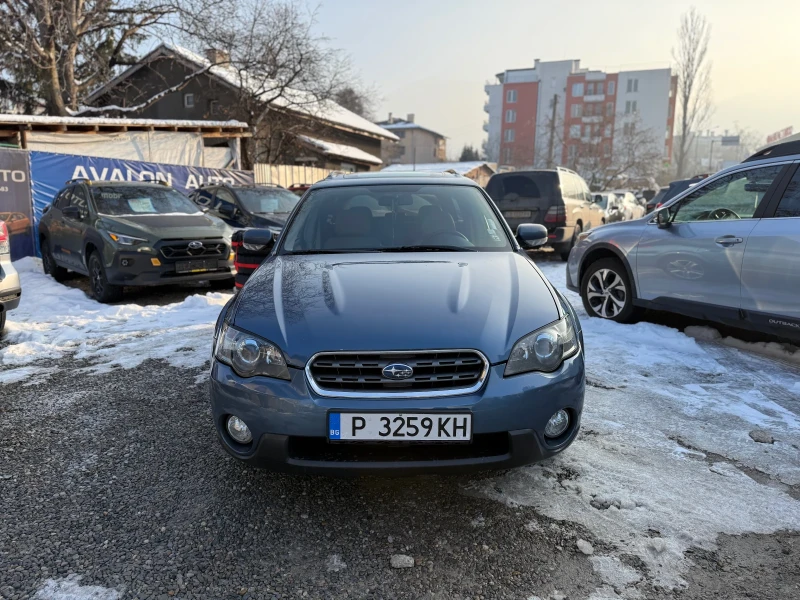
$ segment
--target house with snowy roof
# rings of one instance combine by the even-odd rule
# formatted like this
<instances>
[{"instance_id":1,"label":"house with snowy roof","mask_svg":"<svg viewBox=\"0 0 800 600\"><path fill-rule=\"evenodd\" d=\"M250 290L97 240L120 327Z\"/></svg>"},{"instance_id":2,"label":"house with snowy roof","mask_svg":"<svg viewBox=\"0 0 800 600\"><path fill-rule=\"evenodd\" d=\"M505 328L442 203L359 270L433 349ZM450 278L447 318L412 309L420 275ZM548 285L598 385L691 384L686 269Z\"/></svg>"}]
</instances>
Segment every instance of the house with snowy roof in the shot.
<instances>
[{"instance_id":1,"label":"house with snowy roof","mask_svg":"<svg viewBox=\"0 0 800 600\"><path fill-rule=\"evenodd\" d=\"M374 170L381 166L381 143L397 143L399 136L327 99L319 99L310 93L284 87L235 68L225 53L210 49L204 56L172 44L162 44L89 95L86 103L102 114L156 119L222 120L233 119L249 123L253 128L253 136L242 148L244 165L249 168L256 163L303 165L335 170L354 171Z\"/></svg>"},{"instance_id":2,"label":"house with snowy roof","mask_svg":"<svg viewBox=\"0 0 800 600\"><path fill-rule=\"evenodd\" d=\"M442 162L446 160L446 136L415 122L415 116L412 112L404 119L395 117L390 113L385 121L379 121L376 125L388 130L400 138L398 143L389 142L382 145L381 156L385 164L408 164Z\"/></svg>"}]
</instances>

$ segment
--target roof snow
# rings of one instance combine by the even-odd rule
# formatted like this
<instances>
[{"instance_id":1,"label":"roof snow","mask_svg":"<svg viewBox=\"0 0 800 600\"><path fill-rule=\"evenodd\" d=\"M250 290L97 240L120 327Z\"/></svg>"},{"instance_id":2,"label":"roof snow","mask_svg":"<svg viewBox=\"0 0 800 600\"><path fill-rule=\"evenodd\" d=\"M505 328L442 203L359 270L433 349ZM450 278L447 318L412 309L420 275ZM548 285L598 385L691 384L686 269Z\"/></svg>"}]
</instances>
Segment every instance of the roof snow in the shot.
<instances>
[{"instance_id":1,"label":"roof snow","mask_svg":"<svg viewBox=\"0 0 800 600\"><path fill-rule=\"evenodd\" d=\"M128 118L70 117L35 115L7 114L0 114L0 124L29 124L52 125L121 126L125 125L139 127L178 127L187 128L191 127L206 128L215 127L228 128L232 127L239 128L248 128L247 124L236 120L220 121L192 120L175 120Z\"/></svg>"},{"instance_id":2,"label":"roof snow","mask_svg":"<svg viewBox=\"0 0 800 600\"><path fill-rule=\"evenodd\" d=\"M453 171L459 174L464 175L480 167L485 166L494 172L494 170L487 162L481 161L468 161L466 162L447 162L418 164L414 165L408 164L394 164L386 167L381 171L395 171L442 172Z\"/></svg>"},{"instance_id":3,"label":"roof snow","mask_svg":"<svg viewBox=\"0 0 800 600\"><path fill-rule=\"evenodd\" d=\"M376 165L382 164L382 160L358 148L352 146L330 142L303 135L299 135L296 137L308 145L320 150L323 154L352 160L358 162Z\"/></svg>"},{"instance_id":4,"label":"roof snow","mask_svg":"<svg viewBox=\"0 0 800 600\"><path fill-rule=\"evenodd\" d=\"M272 105L321 120L336 126L363 132L396 142L399 138L389 131L350 111L330 100L320 100L309 92L287 88L281 90L281 86L277 81L273 86L269 80L250 76L246 71L242 71L228 64L213 64L205 57L183 47L164 43L151 52L149 57L165 51L171 53L204 70L235 88L245 88L258 97L269 99L280 90L281 97L271 100ZM90 99L95 99L108 87L120 81L139 67L134 65L106 85L90 93ZM138 65L148 61L146 56Z\"/></svg>"},{"instance_id":5,"label":"roof snow","mask_svg":"<svg viewBox=\"0 0 800 600\"><path fill-rule=\"evenodd\" d=\"M379 122L378 125L383 128L389 130L397 130L418 129L426 131L434 135L445 138L443 137L447 137L431 129L409 121L398 121L393 123L385 122Z\"/></svg>"}]
</instances>

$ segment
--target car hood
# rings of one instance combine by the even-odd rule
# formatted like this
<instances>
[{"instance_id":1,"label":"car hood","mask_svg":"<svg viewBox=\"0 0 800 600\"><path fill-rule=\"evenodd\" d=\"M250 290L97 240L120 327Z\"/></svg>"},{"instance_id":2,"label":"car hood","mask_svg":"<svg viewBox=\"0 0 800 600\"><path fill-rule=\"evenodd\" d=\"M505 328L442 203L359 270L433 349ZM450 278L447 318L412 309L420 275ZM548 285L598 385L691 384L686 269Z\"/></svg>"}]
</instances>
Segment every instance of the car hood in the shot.
<instances>
[{"instance_id":1,"label":"car hood","mask_svg":"<svg viewBox=\"0 0 800 600\"><path fill-rule=\"evenodd\" d=\"M100 218L105 229L118 233L141 237L145 236L152 242L162 239L190 239L220 237L229 239L232 231L223 221L212 216L201 213L195 214L166 214L111 216L104 215Z\"/></svg>"},{"instance_id":2,"label":"car hood","mask_svg":"<svg viewBox=\"0 0 800 600\"><path fill-rule=\"evenodd\" d=\"M504 361L518 338L559 318L559 312L550 286L528 259L517 253L457 253L356 254L273 257L252 275L238 296L232 324L279 345L292 365L302 367L316 352L443 349L479 349L493 363Z\"/></svg>"}]
</instances>

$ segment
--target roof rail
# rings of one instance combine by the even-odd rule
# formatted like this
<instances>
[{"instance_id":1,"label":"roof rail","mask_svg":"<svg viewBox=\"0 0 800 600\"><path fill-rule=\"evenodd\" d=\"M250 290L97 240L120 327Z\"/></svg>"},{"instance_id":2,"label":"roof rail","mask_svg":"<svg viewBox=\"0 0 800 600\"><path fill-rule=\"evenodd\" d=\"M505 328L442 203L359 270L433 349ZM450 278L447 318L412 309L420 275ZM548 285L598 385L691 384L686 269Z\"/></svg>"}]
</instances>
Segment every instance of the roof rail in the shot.
<instances>
[{"instance_id":1,"label":"roof rail","mask_svg":"<svg viewBox=\"0 0 800 600\"><path fill-rule=\"evenodd\" d=\"M70 185L72 184L81 182L90 185L91 185L93 181L88 178L82 177L78 177L76 178L70 179L66 181L64 185Z\"/></svg>"},{"instance_id":2,"label":"roof rail","mask_svg":"<svg viewBox=\"0 0 800 600\"><path fill-rule=\"evenodd\" d=\"M800 154L800 140L795 140L797 141L786 142L775 144L767 147L759 151L747 158L741 162L750 162L770 158Z\"/></svg>"}]
</instances>

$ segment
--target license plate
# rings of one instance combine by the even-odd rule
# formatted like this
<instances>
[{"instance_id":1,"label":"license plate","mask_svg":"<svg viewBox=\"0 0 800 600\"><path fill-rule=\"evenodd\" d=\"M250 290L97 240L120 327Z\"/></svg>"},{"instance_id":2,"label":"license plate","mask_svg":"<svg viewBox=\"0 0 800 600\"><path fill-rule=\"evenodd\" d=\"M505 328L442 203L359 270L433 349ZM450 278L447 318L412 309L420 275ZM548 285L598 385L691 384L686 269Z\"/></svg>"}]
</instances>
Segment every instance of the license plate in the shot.
<instances>
[{"instance_id":1,"label":"license plate","mask_svg":"<svg viewBox=\"0 0 800 600\"><path fill-rule=\"evenodd\" d=\"M471 414L435 413L329 413L329 427L328 438L332 441L432 441L468 442L472 439Z\"/></svg>"},{"instance_id":2,"label":"license plate","mask_svg":"<svg viewBox=\"0 0 800 600\"><path fill-rule=\"evenodd\" d=\"M181 261L176 263L176 273L194 273L203 272L217 269L217 260L195 260L193 261Z\"/></svg>"},{"instance_id":3,"label":"license plate","mask_svg":"<svg viewBox=\"0 0 800 600\"><path fill-rule=\"evenodd\" d=\"M532 213L528 210L515 210L513 211L507 211L503 214L508 218L530 218Z\"/></svg>"}]
</instances>

